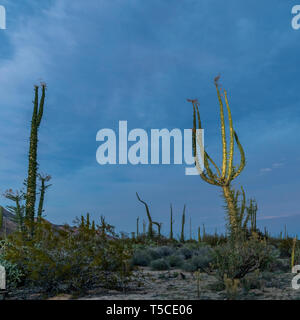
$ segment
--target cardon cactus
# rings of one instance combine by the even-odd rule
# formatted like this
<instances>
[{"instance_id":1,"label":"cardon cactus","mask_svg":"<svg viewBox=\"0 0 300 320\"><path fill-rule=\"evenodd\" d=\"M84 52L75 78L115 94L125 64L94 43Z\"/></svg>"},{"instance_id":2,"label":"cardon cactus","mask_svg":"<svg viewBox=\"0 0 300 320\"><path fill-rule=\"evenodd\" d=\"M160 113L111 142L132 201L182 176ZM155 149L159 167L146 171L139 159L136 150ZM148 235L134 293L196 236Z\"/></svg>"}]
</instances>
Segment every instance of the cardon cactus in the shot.
<instances>
[{"instance_id":1,"label":"cardon cactus","mask_svg":"<svg viewBox=\"0 0 300 320\"><path fill-rule=\"evenodd\" d=\"M225 128L224 109L218 82L220 76L215 78L215 85L217 92L218 99L220 107L221 128L222 146L222 165L220 169L204 149L202 141L197 133L197 120L198 122L198 129L203 129L202 127L199 110L199 104L197 100L187 100L193 104L193 154L195 158L195 163L201 177L207 183L218 186L222 188L224 199L225 197L229 215L230 229L233 234L237 230L238 216L234 203L234 192L230 189L232 181L240 175L245 166L245 154L243 148L233 127L233 123L226 90L223 90L225 102L228 114L230 139L229 146L227 145ZM236 143L241 157L240 163L237 167L233 163L234 153L234 142ZM200 147L200 150L203 150L203 157L204 171L201 170L200 165L200 160L197 153L197 143ZM212 164L213 169L210 168Z\"/></svg>"}]
</instances>

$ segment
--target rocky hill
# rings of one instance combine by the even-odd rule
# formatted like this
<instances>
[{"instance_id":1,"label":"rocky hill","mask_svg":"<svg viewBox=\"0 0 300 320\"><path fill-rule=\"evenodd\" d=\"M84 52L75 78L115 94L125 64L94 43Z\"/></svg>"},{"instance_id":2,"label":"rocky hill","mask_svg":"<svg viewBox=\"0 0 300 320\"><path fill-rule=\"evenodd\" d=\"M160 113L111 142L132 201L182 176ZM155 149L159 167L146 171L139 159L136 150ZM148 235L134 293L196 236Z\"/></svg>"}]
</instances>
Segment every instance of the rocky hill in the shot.
<instances>
[{"instance_id":1,"label":"rocky hill","mask_svg":"<svg viewBox=\"0 0 300 320\"><path fill-rule=\"evenodd\" d=\"M0 235L4 235L5 234L7 235L17 230L17 224L14 220L14 215L7 210L3 207L2 206L3 220L2 227L0 230Z\"/></svg>"},{"instance_id":2,"label":"rocky hill","mask_svg":"<svg viewBox=\"0 0 300 320\"><path fill-rule=\"evenodd\" d=\"M13 214L4 208L4 207L0 206L1 207L2 207L3 219L2 227L0 230L0 236L7 235L8 235L17 230L17 224L15 221L14 216L15 218L14 214ZM63 227L64 226L58 225L56 225L51 223L51 224L54 228L59 229Z\"/></svg>"}]
</instances>

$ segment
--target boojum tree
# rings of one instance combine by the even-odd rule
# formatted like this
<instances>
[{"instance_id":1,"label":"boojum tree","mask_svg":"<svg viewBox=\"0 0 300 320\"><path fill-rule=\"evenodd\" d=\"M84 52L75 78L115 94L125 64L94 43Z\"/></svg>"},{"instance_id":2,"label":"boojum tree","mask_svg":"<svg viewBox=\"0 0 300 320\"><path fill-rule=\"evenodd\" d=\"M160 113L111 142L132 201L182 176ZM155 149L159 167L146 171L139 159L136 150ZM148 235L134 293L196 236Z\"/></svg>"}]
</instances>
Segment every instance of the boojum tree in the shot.
<instances>
[{"instance_id":1,"label":"boojum tree","mask_svg":"<svg viewBox=\"0 0 300 320\"><path fill-rule=\"evenodd\" d=\"M46 88L46 84L42 82L41 86L42 92L42 96L39 102L39 86L34 86L35 95L34 102L33 100L34 105L31 124L30 142L28 159L29 158L28 170L28 174L26 182L27 189L26 196L26 210L25 217L26 223L29 228L31 233L33 233L34 223L35 210L36 196L37 173L38 167L37 159L38 139L38 132L42 118L43 114Z\"/></svg>"},{"instance_id":2,"label":"boojum tree","mask_svg":"<svg viewBox=\"0 0 300 320\"><path fill-rule=\"evenodd\" d=\"M236 233L238 226L238 212L237 212L234 199L235 193L231 186L232 181L237 178L245 167L245 154L243 148L233 127L233 123L226 90L223 90L226 108L227 109L229 126L229 147L227 143L224 112L224 107L218 82L220 76L215 78L214 82L217 92L218 99L220 107L221 132L222 142L222 166L218 167L216 163L208 154L205 149L201 138L197 131L197 121L198 123L198 129L203 129L202 127L199 110L199 104L197 100L192 100L188 99L188 102L191 102L193 106L193 154L195 158L195 164L202 179L209 184L218 186L222 188L224 199L225 199L227 208L230 228L231 233ZM236 144L240 154L240 162L238 166L233 165L234 155L234 141ZM201 152L203 155L203 160L204 170L201 169L199 157L197 153L197 144L200 148Z\"/></svg>"},{"instance_id":3,"label":"boojum tree","mask_svg":"<svg viewBox=\"0 0 300 320\"><path fill-rule=\"evenodd\" d=\"M46 181L47 182L51 180L51 176L46 174L38 174L38 179L39 179L41 184L40 187L40 196L38 208L37 217L38 222L41 222L42 216L44 210L43 207L44 203L45 195L46 190L52 185L50 184L46 185Z\"/></svg>"}]
</instances>

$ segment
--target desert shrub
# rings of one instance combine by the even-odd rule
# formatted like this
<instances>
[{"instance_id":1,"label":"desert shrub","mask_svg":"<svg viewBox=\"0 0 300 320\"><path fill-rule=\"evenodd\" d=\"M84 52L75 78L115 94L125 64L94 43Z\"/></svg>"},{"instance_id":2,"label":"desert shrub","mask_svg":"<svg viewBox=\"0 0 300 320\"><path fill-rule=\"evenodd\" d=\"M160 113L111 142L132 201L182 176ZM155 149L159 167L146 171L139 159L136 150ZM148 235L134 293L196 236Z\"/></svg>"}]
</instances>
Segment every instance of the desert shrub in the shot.
<instances>
[{"instance_id":1,"label":"desert shrub","mask_svg":"<svg viewBox=\"0 0 300 320\"><path fill-rule=\"evenodd\" d=\"M221 246L214 248L214 266L217 276L222 282L225 274L229 279L241 279L247 274L256 270L264 270L268 268L274 260L275 258L272 254L272 247L268 246L266 242L253 235L248 241L231 241Z\"/></svg>"},{"instance_id":2,"label":"desert shrub","mask_svg":"<svg viewBox=\"0 0 300 320\"><path fill-rule=\"evenodd\" d=\"M199 269L203 270L204 269L208 268L210 264L213 260L213 256L212 253L206 253L208 254L196 255L191 258L191 264L193 264L195 266L196 270Z\"/></svg>"},{"instance_id":3,"label":"desert shrub","mask_svg":"<svg viewBox=\"0 0 300 320\"><path fill-rule=\"evenodd\" d=\"M63 292L82 292L96 285L100 285L110 288L120 288L125 286L130 279L131 273L128 262L132 255L129 241L119 239L108 235L113 233L111 226L107 224L103 220L101 224L97 229L93 228L86 224L79 225L74 229L67 227L58 230L53 228L50 224L43 221L37 225L35 235L31 238L26 237L23 233L15 233L8 238L8 242L3 252L4 259L15 265L24 275L26 283L32 285L42 287L44 291L51 294L55 294Z\"/></svg>"},{"instance_id":4,"label":"desert shrub","mask_svg":"<svg viewBox=\"0 0 300 320\"><path fill-rule=\"evenodd\" d=\"M2 266L5 268L6 276L6 285L8 289L13 289L15 288L22 282L23 278L23 274L16 264L12 263L11 262L4 259L1 248L4 248L6 242L3 239L0 244L0 266Z\"/></svg>"},{"instance_id":5,"label":"desert shrub","mask_svg":"<svg viewBox=\"0 0 300 320\"><path fill-rule=\"evenodd\" d=\"M169 256L174 253L175 249L173 247L167 246L160 246L162 247L157 247L155 250L159 257L164 257Z\"/></svg>"},{"instance_id":6,"label":"desert shrub","mask_svg":"<svg viewBox=\"0 0 300 320\"><path fill-rule=\"evenodd\" d=\"M192 256L193 255L192 250L185 246L179 249L179 254L183 255L185 258L186 259L190 259Z\"/></svg>"},{"instance_id":7,"label":"desert shrub","mask_svg":"<svg viewBox=\"0 0 300 320\"><path fill-rule=\"evenodd\" d=\"M151 257L151 260L156 260L162 257L161 256L160 254L155 247L149 247L147 250L148 255Z\"/></svg>"},{"instance_id":8,"label":"desert shrub","mask_svg":"<svg viewBox=\"0 0 300 320\"><path fill-rule=\"evenodd\" d=\"M169 270L170 268L170 266L167 260L162 258L160 259L158 259L151 262L150 265L151 269L154 270L160 271L165 270Z\"/></svg>"},{"instance_id":9,"label":"desert shrub","mask_svg":"<svg viewBox=\"0 0 300 320\"><path fill-rule=\"evenodd\" d=\"M183 265L185 257L181 255L174 254L169 256L168 256L167 260L171 268L172 267L181 267Z\"/></svg>"},{"instance_id":10,"label":"desert shrub","mask_svg":"<svg viewBox=\"0 0 300 320\"><path fill-rule=\"evenodd\" d=\"M264 287L265 283L265 282L261 274L257 271L255 272L250 273L246 275L245 276L245 277L241 279L241 285L244 290L245 293L248 293L249 290L256 289L260 289Z\"/></svg>"},{"instance_id":11,"label":"desert shrub","mask_svg":"<svg viewBox=\"0 0 300 320\"><path fill-rule=\"evenodd\" d=\"M204 239L203 240L205 243L213 247L217 246L218 245L226 243L226 237L223 235L212 235L206 234Z\"/></svg>"},{"instance_id":12,"label":"desert shrub","mask_svg":"<svg viewBox=\"0 0 300 320\"><path fill-rule=\"evenodd\" d=\"M182 271L183 270L187 272L195 272L197 269L195 265L191 262L191 259L187 260L183 263L182 267Z\"/></svg>"},{"instance_id":13,"label":"desert shrub","mask_svg":"<svg viewBox=\"0 0 300 320\"><path fill-rule=\"evenodd\" d=\"M279 244L279 247L281 255L282 258L289 257L290 257L293 245L293 238L285 238L287 239L282 239Z\"/></svg>"},{"instance_id":14,"label":"desert shrub","mask_svg":"<svg viewBox=\"0 0 300 320\"><path fill-rule=\"evenodd\" d=\"M150 263L152 259L151 255L149 254L147 250L136 250L134 253L131 261L132 265L141 266L148 266Z\"/></svg>"}]
</instances>

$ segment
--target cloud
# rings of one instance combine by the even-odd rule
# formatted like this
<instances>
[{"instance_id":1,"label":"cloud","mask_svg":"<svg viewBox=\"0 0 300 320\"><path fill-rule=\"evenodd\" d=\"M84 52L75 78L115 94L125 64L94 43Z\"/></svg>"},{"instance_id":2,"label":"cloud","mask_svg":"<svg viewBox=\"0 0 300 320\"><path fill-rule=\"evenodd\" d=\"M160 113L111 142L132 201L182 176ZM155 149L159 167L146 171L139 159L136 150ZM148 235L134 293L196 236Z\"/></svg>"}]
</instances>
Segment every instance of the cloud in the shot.
<instances>
[{"instance_id":1,"label":"cloud","mask_svg":"<svg viewBox=\"0 0 300 320\"><path fill-rule=\"evenodd\" d=\"M300 214L281 214L277 215L263 216L258 217L257 220L271 220L275 219L284 218L291 217L300 216Z\"/></svg>"},{"instance_id":2,"label":"cloud","mask_svg":"<svg viewBox=\"0 0 300 320\"><path fill-rule=\"evenodd\" d=\"M261 174L270 172L274 170L275 169L282 168L280 167L284 166L284 164L279 162L277 163L273 163L271 167L263 168L260 169L260 172Z\"/></svg>"}]
</instances>

